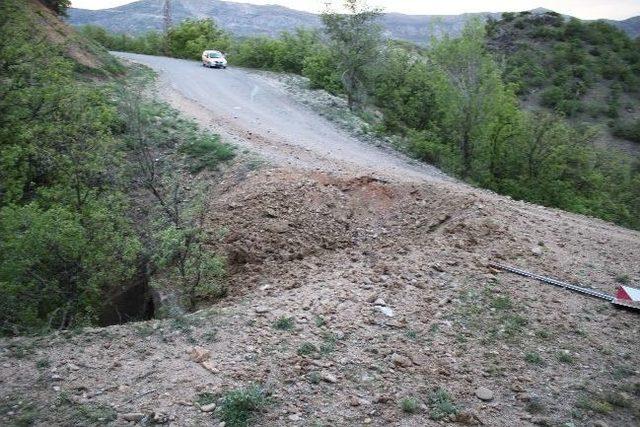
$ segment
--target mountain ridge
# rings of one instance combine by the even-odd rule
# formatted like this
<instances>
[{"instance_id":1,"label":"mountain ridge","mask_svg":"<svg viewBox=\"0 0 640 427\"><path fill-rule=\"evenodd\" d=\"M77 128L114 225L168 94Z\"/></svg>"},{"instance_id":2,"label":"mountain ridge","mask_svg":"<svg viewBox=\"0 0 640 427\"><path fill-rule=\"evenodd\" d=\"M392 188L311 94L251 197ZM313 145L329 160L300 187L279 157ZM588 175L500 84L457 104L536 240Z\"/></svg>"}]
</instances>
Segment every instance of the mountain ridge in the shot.
<instances>
[{"instance_id":1,"label":"mountain ridge","mask_svg":"<svg viewBox=\"0 0 640 427\"><path fill-rule=\"evenodd\" d=\"M223 28L238 36L265 36L274 37L285 31L290 31L298 27L320 28L321 24L320 15L292 9L277 5L258 5L217 0L175 0L172 13L174 22L179 22L188 18L202 18L211 17ZM70 8L68 22L73 25L98 25L114 32L132 34L137 34L152 30L161 30L163 23L162 8L164 0L143 0L110 9L94 10ZM384 14L381 20L386 37L418 43L426 43L431 36L458 35L470 19L478 18L484 20L488 18L499 18L502 14L488 12L453 15L410 15L392 12ZM640 16L621 21L606 21L625 31L632 37L640 36ZM541 9L533 9L534 14Z\"/></svg>"}]
</instances>

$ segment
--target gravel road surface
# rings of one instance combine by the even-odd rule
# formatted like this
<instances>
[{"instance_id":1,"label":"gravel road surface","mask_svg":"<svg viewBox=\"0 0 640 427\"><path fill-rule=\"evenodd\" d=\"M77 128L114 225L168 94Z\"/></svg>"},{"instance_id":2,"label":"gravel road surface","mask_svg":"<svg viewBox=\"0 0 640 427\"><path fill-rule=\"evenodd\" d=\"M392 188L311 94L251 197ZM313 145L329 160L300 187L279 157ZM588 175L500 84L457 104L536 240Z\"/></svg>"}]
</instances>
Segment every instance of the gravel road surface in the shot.
<instances>
[{"instance_id":1,"label":"gravel road surface","mask_svg":"<svg viewBox=\"0 0 640 427\"><path fill-rule=\"evenodd\" d=\"M114 54L121 58L148 66L157 72L164 96L176 107L222 135L225 140L257 152L277 164L324 171L355 175L368 174L378 178L414 182L452 180L436 168L412 160L396 152L375 147L359 140L290 96L276 82L249 70L231 67L225 70L204 68L199 62L162 57L118 52Z\"/></svg>"}]
</instances>

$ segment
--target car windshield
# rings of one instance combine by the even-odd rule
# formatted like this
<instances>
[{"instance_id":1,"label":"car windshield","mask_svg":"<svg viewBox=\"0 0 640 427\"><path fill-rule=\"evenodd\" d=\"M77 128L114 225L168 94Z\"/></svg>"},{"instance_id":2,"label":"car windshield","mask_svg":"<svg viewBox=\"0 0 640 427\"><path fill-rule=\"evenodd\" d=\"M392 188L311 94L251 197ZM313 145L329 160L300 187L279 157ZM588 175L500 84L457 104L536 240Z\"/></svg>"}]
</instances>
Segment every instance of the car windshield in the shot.
<instances>
[{"instance_id":1,"label":"car windshield","mask_svg":"<svg viewBox=\"0 0 640 427\"><path fill-rule=\"evenodd\" d=\"M223 56L220 53L216 52L212 53L210 53L209 56L211 58L220 58Z\"/></svg>"}]
</instances>

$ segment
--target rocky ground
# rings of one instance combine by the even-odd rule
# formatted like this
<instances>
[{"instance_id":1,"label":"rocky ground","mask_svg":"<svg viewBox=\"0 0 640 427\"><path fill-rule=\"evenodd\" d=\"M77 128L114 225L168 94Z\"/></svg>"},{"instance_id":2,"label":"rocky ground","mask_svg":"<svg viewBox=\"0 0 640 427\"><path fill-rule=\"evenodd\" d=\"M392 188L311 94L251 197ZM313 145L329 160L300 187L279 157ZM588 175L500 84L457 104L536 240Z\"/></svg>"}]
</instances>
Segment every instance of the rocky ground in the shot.
<instances>
[{"instance_id":1,"label":"rocky ground","mask_svg":"<svg viewBox=\"0 0 640 427\"><path fill-rule=\"evenodd\" d=\"M589 425L632 426L640 422L639 321L638 313L617 309L605 302L490 269L487 264L491 259L613 292L617 281L638 283L640 272L640 234L586 218L513 201L481 191L462 191L453 184L404 184L384 182L367 177L342 177L266 167L255 171L236 164L214 191L210 219L213 245L228 255L231 272L229 297L211 307L181 318L67 332L41 337L2 340L0 352L1 379L0 423L10 425L32 420L41 425L133 424L168 423L175 425L216 425L227 418L229 393L258 386L264 395L250 412L256 425L441 425L452 423L475 425ZM229 230L223 241L213 237L222 228Z\"/></svg>"},{"instance_id":2,"label":"rocky ground","mask_svg":"<svg viewBox=\"0 0 640 427\"><path fill-rule=\"evenodd\" d=\"M640 424L640 313L617 309L609 303L495 270L487 264L496 261L613 293L620 282L640 287L640 234L593 219L516 201L446 179L396 179L394 173L370 174L342 165L317 169L257 161L249 153L243 155L211 184L207 222L211 248L226 255L229 265L228 296L217 303L202 302L202 310L179 318L0 340L0 425L242 425L246 419L261 426L386 425L409 426L464 425L631 426ZM270 147L282 157L299 156L314 165L315 153L269 141ZM171 102L207 126L213 119L178 95ZM225 137L241 138L235 130Z\"/></svg>"}]
</instances>

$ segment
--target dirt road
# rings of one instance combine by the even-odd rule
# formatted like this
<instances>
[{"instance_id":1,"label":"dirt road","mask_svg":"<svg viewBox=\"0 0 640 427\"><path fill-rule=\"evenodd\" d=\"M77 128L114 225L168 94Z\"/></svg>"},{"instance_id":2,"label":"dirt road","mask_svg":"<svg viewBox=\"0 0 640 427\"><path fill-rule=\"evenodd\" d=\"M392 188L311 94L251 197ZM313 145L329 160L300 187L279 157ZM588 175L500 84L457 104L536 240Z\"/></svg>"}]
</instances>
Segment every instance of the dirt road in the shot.
<instances>
[{"instance_id":1,"label":"dirt road","mask_svg":"<svg viewBox=\"0 0 640 427\"><path fill-rule=\"evenodd\" d=\"M161 86L165 89L165 95L179 104L181 110L210 125L218 133L235 144L255 151L278 165L351 174L369 174L375 177L417 182L450 179L435 167L415 162L399 154L389 152L367 144L350 135L293 98L278 85L251 71L233 67L223 70L202 67L199 62L162 57L125 53L114 53L119 57L146 65L158 72Z\"/></svg>"}]
</instances>

